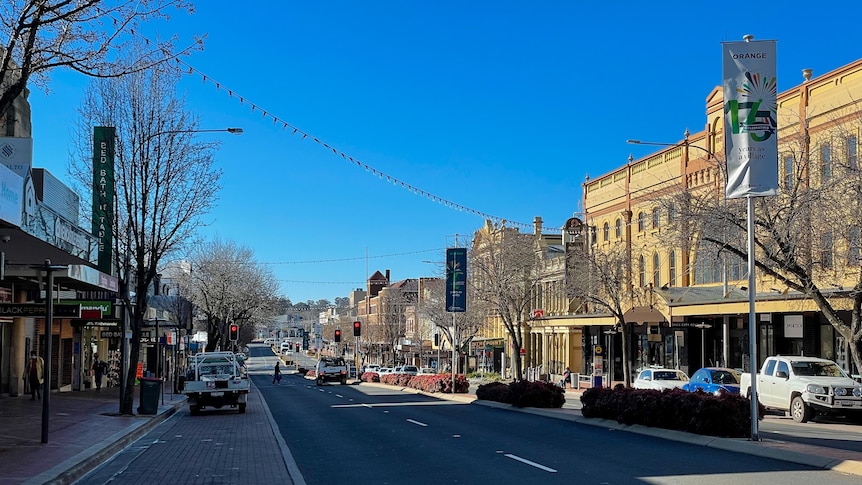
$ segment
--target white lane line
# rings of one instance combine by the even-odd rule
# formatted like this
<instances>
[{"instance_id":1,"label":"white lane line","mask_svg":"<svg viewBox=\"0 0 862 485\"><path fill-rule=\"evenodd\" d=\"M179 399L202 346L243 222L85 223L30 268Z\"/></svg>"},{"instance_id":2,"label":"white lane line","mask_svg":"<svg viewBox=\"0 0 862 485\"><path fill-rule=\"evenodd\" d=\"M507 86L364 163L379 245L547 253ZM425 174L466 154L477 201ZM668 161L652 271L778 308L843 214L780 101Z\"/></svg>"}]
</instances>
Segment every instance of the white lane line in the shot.
<instances>
[{"instance_id":1,"label":"white lane line","mask_svg":"<svg viewBox=\"0 0 862 485\"><path fill-rule=\"evenodd\" d=\"M425 423L420 422L412 419L407 419L408 422L424 427L425 427L429 426Z\"/></svg>"},{"instance_id":2,"label":"white lane line","mask_svg":"<svg viewBox=\"0 0 862 485\"><path fill-rule=\"evenodd\" d=\"M535 467L548 472L556 474L557 470L553 469L531 461L512 454L505 454L504 456L515 460Z\"/></svg>"},{"instance_id":3,"label":"white lane line","mask_svg":"<svg viewBox=\"0 0 862 485\"><path fill-rule=\"evenodd\" d=\"M343 396L339 394L335 394L335 396L339 398L343 398Z\"/></svg>"}]
</instances>

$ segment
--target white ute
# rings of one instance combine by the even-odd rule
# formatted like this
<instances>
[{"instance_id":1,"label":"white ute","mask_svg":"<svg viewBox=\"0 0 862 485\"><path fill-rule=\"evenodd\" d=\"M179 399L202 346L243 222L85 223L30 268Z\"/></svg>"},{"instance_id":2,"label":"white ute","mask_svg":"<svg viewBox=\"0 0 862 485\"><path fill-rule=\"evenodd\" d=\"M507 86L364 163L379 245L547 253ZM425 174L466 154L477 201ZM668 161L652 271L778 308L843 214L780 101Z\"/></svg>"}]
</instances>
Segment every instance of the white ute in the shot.
<instances>
[{"instance_id":1,"label":"white ute","mask_svg":"<svg viewBox=\"0 0 862 485\"><path fill-rule=\"evenodd\" d=\"M190 414L197 415L203 407L221 408L227 406L238 409L239 413L245 413L248 393L250 386L242 364L233 352L209 352L192 355L182 392L187 396Z\"/></svg>"},{"instance_id":2,"label":"white ute","mask_svg":"<svg viewBox=\"0 0 862 485\"><path fill-rule=\"evenodd\" d=\"M758 401L766 408L789 412L794 421L802 423L807 422L817 414L842 414L859 419L862 415L862 385L852 379L834 362L830 360L811 357L793 356L776 356L767 358L756 378L756 388ZM741 373L740 392L743 397L751 397L751 377L749 373Z\"/></svg>"}]
</instances>

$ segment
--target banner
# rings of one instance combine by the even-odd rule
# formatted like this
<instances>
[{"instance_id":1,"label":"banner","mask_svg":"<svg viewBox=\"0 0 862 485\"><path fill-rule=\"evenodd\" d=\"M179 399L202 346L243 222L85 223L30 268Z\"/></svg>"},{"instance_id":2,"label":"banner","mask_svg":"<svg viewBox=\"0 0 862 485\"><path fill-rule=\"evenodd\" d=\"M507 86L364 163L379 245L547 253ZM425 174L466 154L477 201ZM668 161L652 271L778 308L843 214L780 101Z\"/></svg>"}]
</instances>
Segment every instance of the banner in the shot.
<instances>
[{"instance_id":1,"label":"banner","mask_svg":"<svg viewBox=\"0 0 862 485\"><path fill-rule=\"evenodd\" d=\"M467 248L448 248L446 251L446 311L451 312L466 312L466 281L467 259Z\"/></svg>"},{"instance_id":2,"label":"banner","mask_svg":"<svg viewBox=\"0 0 862 485\"><path fill-rule=\"evenodd\" d=\"M115 127L97 127L93 131L93 163L92 232L98 237L98 269L103 273L112 274L112 245L114 209L114 183Z\"/></svg>"},{"instance_id":3,"label":"banner","mask_svg":"<svg viewBox=\"0 0 862 485\"><path fill-rule=\"evenodd\" d=\"M749 41L741 42L723 43L724 142L728 177L725 196L729 198L777 195L778 186L777 109L776 59L776 41Z\"/></svg>"}]
</instances>

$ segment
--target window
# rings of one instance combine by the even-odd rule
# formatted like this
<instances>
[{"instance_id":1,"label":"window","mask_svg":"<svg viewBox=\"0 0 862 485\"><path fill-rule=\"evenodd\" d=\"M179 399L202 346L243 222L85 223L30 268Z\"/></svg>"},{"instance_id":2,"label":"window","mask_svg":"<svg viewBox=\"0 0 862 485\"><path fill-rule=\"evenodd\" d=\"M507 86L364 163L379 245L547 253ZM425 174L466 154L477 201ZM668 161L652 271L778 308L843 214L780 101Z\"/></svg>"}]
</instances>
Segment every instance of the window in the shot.
<instances>
[{"instance_id":1,"label":"window","mask_svg":"<svg viewBox=\"0 0 862 485\"><path fill-rule=\"evenodd\" d=\"M604 241L608 241L609 239L609 225L606 221L603 226L603 237Z\"/></svg>"},{"instance_id":2,"label":"window","mask_svg":"<svg viewBox=\"0 0 862 485\"><path fill-rule=\"evenodd\" d=\"M706 243L702 243L697 246L694 264L694 284L703 284L718 283L723 281L724 271L727 270L727 281L737 281L747 278L747 263L746 259L740 258L725 251L720 253L715 245Z\"/></svg>"},{"instance_id":3,"label":"window","mask_svg":"<svg viewBox=\"0 0 862 485\"><path fill-rule=\"evenodd\" d=\"M653 286L657 288L660 286L660 259L658 253L654 253L653 258Z\"/></svg>"},{"instance_id":4,"label":"window","mask_svg":"<svg viewBox=\"0 0 862 485\"><path fill-rule=\"evenodd\" d=\"M831 232L824 232L821 237L821 266L824 268L833 268L833 237Z\"/></svg>"},{"instance_id":5,"label":"window","mask_svg":"<svg viewBox=\"0 0 862 485\"><path fill-rule=\"evenodd\" d=\"M653 229L658 229L660 226L660 212L659 208L654 208L652 212L652 223Z\"/></svg>"},{"instance_id":6,"label":"window","mask_svg":"<svg viewBox=\"0 0 862 485\"><path fill-rule=\"evenodd\" d=\"M622 222L620 218L616 219L615 228L615 234L616 238L621 238L622 236Z\"/></svg>"},{"instance_id":7,"label":"window","mask_svg":"<svg viewBox=\"0 0 862 485\"><path fill-rule=\"evenodd\" d=\"M643 212L639 212L638 215L637 219L638 225L638 231L642 233L645 229L645 216Z\"/></svg>"},{"instance_id":8,"label":"window","mask_svg":"<svg viewBox=\"0 0 862 485\"><path fill-rule=\"evenodd\" d=\"M821 183L825 183L829 181L832 173L831 168L831 144L824 144L821 148L820 152L821 156Z\"/></svg>"},{"instance_id":9,"label":"window","mask_svg":"<svg viewBox=\"0 0 862 485\"><path fill-rule=\"evenodd\" d=\"M792 155L786 155L784 159L784 172L785 179L784 181L785 189L790 190L793 188L794 174L794 159Z\"/></svg>"},{"instance_id":10,"label":"window","mask_svg":"<svg viewBox=\"0 0 862 485\"><path fill-rule=\"evenodd\" d=\"M671 202L668 207L668 216L667 214L668 223L670 224L674 223L675 219L675 203Z\"/></svg>"},{"instance_id":11,"label":"window","mask_svg":"<svg viewBox=\"0 0 862 485\"><path fill-rule=\"evenodd\" d=\"M639 256L639 264L638 268L639 270L639 286L644 288L645 284L645 260L643 256Z\"/></svg>"},{"instance_id":12,"label":"window","mask_svg":"<svg viewBox=\"0 0 862 485\"><path fill-rule=\"evenodd\" d=\"M669 286L675 286L676 280L676 268L675 253L672 249L669 253Z\"/></svg>"},{"instance_id":13,"label":"window","mask_svg":"<svg viewBox=\"0 0 862 485\"><path fill-rule=\"evenodd\" d=\"M852 135L847 138L846 146L847 158L847 164L849 168L854 170L858 168L857 141L857 136Z\"/></svg>"},{"instance_id":14,"label":"window","mask_svg":"<svg viewBox=\"0 0 862 485\"><path fill-rule=\"evenodd\" d=\"M862 249L860 249L860 244L862 244L862 228L859 226L852 226L849 228L848 241L848 261L851 265L860 264L860 255L862 255Z\"/></svg>"}]
</instances>

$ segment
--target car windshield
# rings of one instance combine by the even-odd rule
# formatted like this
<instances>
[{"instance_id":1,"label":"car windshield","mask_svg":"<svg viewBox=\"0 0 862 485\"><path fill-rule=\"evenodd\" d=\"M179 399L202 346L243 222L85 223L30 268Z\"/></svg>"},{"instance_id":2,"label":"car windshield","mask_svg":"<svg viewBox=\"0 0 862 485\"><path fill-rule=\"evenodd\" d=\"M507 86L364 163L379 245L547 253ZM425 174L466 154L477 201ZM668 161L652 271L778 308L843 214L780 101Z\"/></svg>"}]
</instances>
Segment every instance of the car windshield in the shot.
<instances>
[{"instance_id":1,"label":"car windshield","mask_svg":"<svg viewBox=\"0 0 862 485\"><path fill-rule=\"evenodd\" d=\"M806 362L792 362L792 368L795 375L800 376L814 376L837 377L845 377L843 372L835 363L829 362L808 361Z\"/></svg>"},{"instance_id":2,"label":"car windshield","mask_svg":"<svg viewBox=\"0 0 862 485\"><path fill-rule=\"evenodd\" d=\"M654 380L682 380L681 376L679 373L672 371L654 371Z\"/></svg>"},{"instance_id":3,"label":"car windshield","mask_svg":"<svg viewBox=\"0 0 862 485\"><path fill-rule=\"evenodd\" d=\"M736 375L728 371L717 370L711 372L712 382L716 384L738 384L739 380Z\"/></svg>"}]
</instances>

